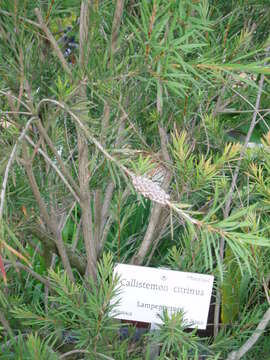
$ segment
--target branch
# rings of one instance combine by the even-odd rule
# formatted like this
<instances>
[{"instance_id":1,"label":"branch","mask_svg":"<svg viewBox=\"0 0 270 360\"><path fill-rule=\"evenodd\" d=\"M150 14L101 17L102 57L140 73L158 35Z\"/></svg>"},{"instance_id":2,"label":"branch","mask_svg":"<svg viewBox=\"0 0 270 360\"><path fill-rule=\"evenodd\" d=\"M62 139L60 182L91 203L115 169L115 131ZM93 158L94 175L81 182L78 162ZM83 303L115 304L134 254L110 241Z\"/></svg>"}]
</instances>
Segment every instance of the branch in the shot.
<instances>
[{"instance_id":1,"label":"branch","mask_svg":"<svg viewBox=\"0 0 270 360\"><path fill-rule=\"evenodd\" d=\"M170 218L166 212L164 211L163 211L160 218L160 223L156 231L155 237L151 251L147 259L146 266L150 266L149 265L154 254L161 239L165 234L165 231L168 225Z\"/></svg>"},{"instance_id":2,"label":"branch","mask_svg":"<svg viewBox=\"0 0 270 360\"><path fill-rule=\"evenodd\" d=\"M164 160L168 163L170 162L170 158L168 150L168 141L166 132L164 128L160 125L158 125L159 132L161 144L162 155L163 155Z\"/></svg>"},{"instance_id":3,"label":"branch","mask_svg":"<svg viewBox=\"0 0 270 360\"><path fill-rule=\"evenodd\" d=\"M103 233L108 217L109 211L110 206L115 186L113 182L110 182L107 187L105 193L104 199L103 202L101 220L102 220L101 227L101 233Z\"/></svg>"},{"instance_id":4,"label":"branch","mask_svg":"<svg viewBox=\"0 0 270 360\"><path fill-rule=\"evenodd\" d=\"M73 74L72 73L64 56L55 39L52 34L43 20L40 10L38 8L34 8L36 9L34 10L38 19L41 29L43 30L52 46L56 54L62 65L62 66L68 75L70 76Z\"/></svg>"},{"instance_id":5,"label":"branch","mask_svg":"<svg viewBox=\"0 0 270 360\"><path fill-rule=\"evenodd\" d=\"M31 20L21 16L18 16L19 19L27 23L36 27L41 28L40 24L37 23ZM14 13L11 13L7 11L5 11L1 9L0 8L0 13L1 13L6 16L14 17Z\"/></svg>"},{"instance_id":6,"label":"branch","mask_svg":"<svg viewBox=\"0 0 270 360\"><path fill-rule=\"evenodd\" d=\"M98 258L99 244L101 240L101 235L103 227L103 223L105 224L107 218L107 214L103 214L103 209L106 201L102 202L102 196L101 189L96 189L94 193L94 207L95 221L94 234L96 251ZM104 105L103 114L101 122L101 134L100 138L101 144L105 145L106 141L107 131L109 126L110 112L110 105L104 99ZM104 198L106 198L107 190L110 185L110 183L107 187ZM113 193L114 185L112 182L113 187L112 190ZM110 205L110 198L109 203ZM103 206L102 203L103 202Z\"/></svg>"},{"instance_id":7,"label":"branch","mask_svg":"<svg viewBox=\"0 0 270 360\"><path fill-rule=\"evenodd\" d=\"M102 220L100 234L102 234L105 228L106 222L108 218L109 211L112 198L114 192L115 186L113 181L111 181L108 185L106 189L102 208ZM127 116L128 115L124 112L120 119L120 124L118 129L117 136L115 144L115 148L117 148L121 143L123 130L124 132L125 125L124 121L126 120Z\"/></svg>"},{"instance_id":8,"label":"branch","mask_svg":"<svg viewBox=\"0 0 270 360\"><path fill-rule=\"evenodd\" d=\"M62 359L63 359L70 356L70 355L79 354L89 354L91 353L87 350L78 349L76 350L72 350L65 353L59 356L59 360Z\"/></svg>"},{"instance_id":9,"label":"branch","mask_svg":"<svg viewBox=\"0 0 270 360\"><path fill-rule=\"evenodd\" d=\"M82 69L84 69L87 63L88 58L89 54L88 41L89 34L90 16L90 11L91 1L89 0L82 0L81 4L80 15L80 27L79 31L80 33L79 54L79 63Z\"/></svg>"},{"instance_id":10,"label":"branch","mask_svg":"<svg viewBox=\"0 0 270 360\"><path fill-rule=\"evenodd\" d=\"M52 167L61 179L68 189L73 196L75 200L79 203L80 201L79 197L77 195L74 191L70 184L68 182L65 177L53 162L46 154L42 149L38 148L37 150L44 158L49 165L52 166ZM27 136L25 136L26 140L36 149L36 146L34 142Z\"/></svg>"},{"instance_id":11,"label":"branch","mask_svg":"<svg viewBox=\"0 0 270 360\"><path fill-rule=\"evenodd\" d=\"M148 226L143 240L137 253L133 256L132 261L133 264L141 265L153 241L156 231L158 225L162 216L163 210L163 206L158 204L154 204L152 209L150 218ZM159 124L159 131L161 143L161 147L163 158L166 163L170 163L170 158L167 147L167 138L166 133L163 127ZM162 188L166 193L169 187L171 180L171 174L168 170L163 181ZM170 206L177 210L171 203ZM176 211L179 212L179 210Z\"/></svg>"},{"instance_id":12,"label":"branch","mask_svg":"<svg viewBox=\"0 0 270 360\"><path fill-rule=\"evenodd\" d=\"M17 261L15 263L15 267L20 269L24 270L34 277L36 279L42 283L46 286L51 289L51 285L49 280L43 277L30 268L23 264ZM13 262L5 260L3 260L5 264L9 265L10 263L12 266Z\"/></svg>"},{"instance_id":13,"label":"branch","mask_svg":"<svg viewBox=\"0 0 270 360\"><path fill-rule=\"evenodd\" d=\"M31 117L26 124L26 125L22 132L13 148L7 165L5 170L4 179L2 185L1 193L0 198L0 220L2 219L4 206L5 196L9 172L15 158L16 152L18 145L23 139L25 136L28 129L35 117Z\"/></svg>"},{"instance_id":14,"label":"branch","mask_svg":"<svg viewBox=\"0 0 270 360\"><path fill-rule=\"evenodd\" d=\"M31 113L29 114L32 114L32 110L27 104L17 97L9 92L6 92L2 90L0 90L0 94L1 94L7 97L7 99L12 98L14 99L23 106Z\"/></svg>"},{"instance_id":15,"label":"branch","mask_svg":"<svg viewBox=\"0 0 270 360\"><path fill-rule=\"evenodd\" d=\"M252 348L259 338L262 335L270 320L270 307L269 307L253 333L247 341L241 346L239 350L231 352L228 356L226 360L239 360Z\"/></svg>"},{"instance_id":16,"label":"branch","mask_svg":"<svg viewBox=\"0 0 270 360\"><path fill-rule=\"evenodd\" d=\"M104 226L100 241L98 250L98 254L100 254L104 246L111 226L113 221L113 217L114 216L110 215L104 224ZM128 186L127 186L124 191L122 195L122 201L123 201L127 198L130 193L130 190ZM112 185L114 186L114 184L112 183L108 186ZM114 187L113 186L112 191L114 190ZM109 210L109 207L108 208Z\"/></svg>"},{"instance_id":17,"label":"branch","mask_svg":"<svg viewBox=\"0 0 270 360\"><path fill-rule=\"evenodd\" d=\"M106 137L107 135L107 131L109 126L110 112L110 105L106 102L108 101L104 101L104 105L103 114L101 122L101 143L105 144Z\"/></svg>"},{"instance_id":18,"label":"branch","mask_svg":"<svg viewBox=\"0 0 270 360\"><path fill-rule=\"evenodd\" d=\"M66 168L62 160L52 142L50 137L48 135L40 120L39 120L37 124L38 129L41 134L45 140L55 156L58 162L62 172L66 179L68 179L69 182L72 186L79 198L80 196L80 191L79 187L70 174Z\"/></svg>"},{"instance_id":19,"label":"branch","mask_svg":"<svg viewBox=\"0 0 270 360\"><path fill-rule=\"evenodd\" d=\"M113 22L112 27L112 32L111 49L111 53L114 54L116 50L116 46L119 30L121 22L122 14L123 14L124 0L117 0L115 10Z\"/></svg>"},{"instance_id":20,"label":"branch","mask_svg":"<svg viewBox=\"0 0 270 360\"><path fill-rule=\"evenodd\" d=\"M23 154L24 159L23 164L25 168L31 188L32 190L38 205L42 216L48 228L53 234L56 240L56 245L63 263L63 265L70 279L70 280L74 282L74 278L69 260L66 251L63 241L62 236L60 231L58 231L58 226L56 221L54 217L50 217L47 210L45 203L41 196L35 177L33 173L32 165L28 158L27 153L25 148Z\"/></svg>"},{"instance_id":21,"label":"branch","mask_svg":"<svg viewBox=\"0 0 270 360\"><path fill-rule=\"evenodd\" d=\"M96 253L97 251L99 246L100 236L101 223L102 219L101 213L102 209L102 200L101 196L102 194L101 189L96 189L94 195L94 234Z\"/></svg>"},{"instance_id":22,"label":"branch","mask_svg":"<svg viewBox=\"0 0 270 360\"><path fill-rule=\"evenodd\" d=\"M61 108L68 113L79 126L79 127L89 139L103 154L107 159L108 160L114 163L126 174L131 177L133 176L132 172L131 172L116 159L108 153L108 151L104 148L100 142L95 139L77 115L72 112L67 105L55 100L46 98L40 101L37 107L37 111L39 114L39 110L41 106L45 103L51 103Z\"/></svg>"},{"instance_id":23,"label":"branch","mask_svg":"<svg viewBox=\"0 0 270 360\"><path fill-rule=\"evenodd\" d=\"M91 202L91 195L89 187L90 174L89 167L88 145L86 136L81 130L81 125L77 122L76 126L77 132L78 156L78 168L81 199L80 203L81 209L82 225L82 229L85 247L87 259L87 266L85 275L95 278L96 276L96 268L97 258L94 234L93 233L93 224ZM88 43L90 19L90 10L91 2L88 0L84 0L81 2L80 17L80 43L79 63L83 72L87 64L88 50ZM82 97L84 101L87 99L86 90L86 84L84 84L80 87L78 95ZM88 119L88 109L85 105L80 112L81 117Z\"/></svg>"},{"instance_id":24,"label":"branch","mask_svg":"<svg viewBox=\"0 0 270 360\"><path fill-rule=\"evenodd\" d=\"M48 249L50 251L59 255L58 248L57 250L56 244L56 240L40 227L35 226L31 226L30 228L25 231L33 236L33 235L45 245ZM76 268L81 275L85 273L86 265L86 261L84 255L80 253L75 252L72 247L69 247L69 245L65 245L66 252L70 262L71 266Z\"/></svg>"}]
</instances>

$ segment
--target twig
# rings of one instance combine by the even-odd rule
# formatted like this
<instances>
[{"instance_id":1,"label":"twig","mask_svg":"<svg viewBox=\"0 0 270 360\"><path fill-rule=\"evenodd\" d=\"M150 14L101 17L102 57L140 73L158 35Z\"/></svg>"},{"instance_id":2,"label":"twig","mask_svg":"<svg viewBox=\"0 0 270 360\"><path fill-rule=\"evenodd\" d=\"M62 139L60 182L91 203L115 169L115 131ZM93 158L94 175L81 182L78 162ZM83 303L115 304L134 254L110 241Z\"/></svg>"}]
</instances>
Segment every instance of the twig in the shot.
<instances>
[{"instance_id":1,"label":"twig","mask_svg":"<svg viewBox=\"0 0 270 360\"><path fill-rule=\"evenodd\" d=\"M235 114L239 114L250 113L254 112L254 107L252 103L248 102L251 106L252 106L253 110L237 110L233 108L227 108L222 110L222 113L231 114L229 113ZM258 109L258 115L263 112L265 112L269 113L270 109L269 108L267 109ZM237 93L238 96L242 95L236 91L233 88L232 90ZM245 100L246 101L247 101L246 97Z\"/></svg>"},{"instance_id":2,"label":"twig","mask_svg":"<svg viewBox=\"0 0 270 360\"><path fill-rule=\"evenodd\" d=\"M111 202L115 187L115 185L113 181L111 181L108 185L106 189L102 208L101 217L101 223L100 234L102 234L105 228L106 222L108 218L108 215ZM122 139L122 134L124 130L125 126L124 122L127 118L127 114L124 112L120 119L120 124L118 129L117 136L115 143L115 147L117 148L121 143ZM103 235L101 235L101 243L102 241Z\"/></svg>"},{"instance_id":3,"label":"twig","mask_svg":"<svg viewBox=\"0 0 270 360\"><path fill-rule=\"evenodd\" d=\"M60 255L56 246L56 241L53 237L40 227L35 226L31 226L30 228L26 230L30 235L34 235L37 239L43 243L44 247L53 253ZM84 274L86 267L86 263L85 258L82 253L78 253L75 251L73 251L72 247L66 244L65 247L67 255L72 266L73 267L77 269L77 270L80 274Z\"/></svg>"},{"instance_id":4,"label":"twig","mask_svg":"<svg viewBox=\"0 0 270 360\"><path fill-rule=\"evenodd\" d=\"M102 209L102 199L101 195L102 195L101 189L96 189L94 193L94 238L96 251L98 251L99 244L100 238L101 221L102 221L101 213Z\"/></svg>"},{"instance_id":5,"label":"twig","mask_svg":"<svg viewBox=\"0 0 270 360\"><path fill-rule=\"evenodd\" d=\"M46 18L45 21L47 23L49 19L51 13L54 3L55 0L52 0L49 8L47 12ZM47 5L48 7L48 4Z\"/></svg>"},{"instance_id":6,"label":"twig","mask_svg":"<svg viewBox=\"0 0 270 360\"><path fill-rule=\"evenodd\" d=\"M58 231L58 225L56 219L52 216L50 217L47 211L46 205L40 193L35 177L33 173L32 165L29 161L25 147L23 150L23 156L24 160L22 162L25 168L31 188L35 197L40 210L42 216L47 226L54 235L56 240L56 244L59 254L60 255L65 269L70 279L70 280L74 282L74 278L71 267L69 259L66 252L65 246L63 242L62 235L60 231Z\"/></svg>"},{"instance_id":7,"label":"twig","mask_svg":"<svg viewBox=\"0 0 270 360\"><path fill-rule=\"evenodd\" d=\"M17 268L21 269L27 272L31 275L36 279L42 283L47 287L51 289L52 288L49 280L43 277L27 266L23 264L18 261L17 260L15 264L16 268ZM2 261L7 265L12 264L12 262L5 260Z\"/></svg>"},{"instance_id":8,"label":"twig","mask_svg":"<svg viewBox=\"0 0 270 360\"><path fill-rule=\"evenodd\" d=\"M58 45L55 39L52 34L43 20L40 10L38 8L34 8L36 9L34 10L38 19L41 29L43 30L51 44L54 50L64 69L69 76L73 75L72 74L72 73L65 58Z\"/></svg>"},{"instance_id":9,"label":"twig","mask_svg":"<svg viewBox=\"0 0 270 360\"><path fill-rule=\"evenodd\" d=\"M26 125L13 148L7 165L5 170L4 179L2 185L0 200L0 220L2 219L4 206L5 196L6 189L8 178L9 172L13 162L15 158L16 152L18 145L23 139L25 136L28 129L32 122L36 117L31 117L26 124Z\"/></svg>"},{"instance_id":10,"label":"twig","mask_svg":"<svg viewBox=\"0 0 270 360\"><path fill-rule=\"evenodd\" d=\"M101 189L96 189L94 193L95 224L94 231L95 244L97 253L97 257L98 257L101 238L101 235L108 216L107 214L111 200L112 195L114 190L114 183L112 182L107 186L104 197L104 201L102 201L101 193ZM103 114L101 122L101 133L100 140L102 145L106 146L106 141L107 131L109 126L110 112L110 106L106 100L104 100L104 105ZM106 198L106 203L104 202Z\"/></svg>"},{"instance_id":11,"label":"twig","mask_svg":"<svg viewBox=\"0 0 270 360\"><path fill-rule=\"evenodd\" d=\"M14 98L15 99L28 110L32 115L32 110L27 104L17 97L9 92L6 92L2 90L0 90L0 94L1 94L7 97L7 98L10 97Z\"/></svg>"},{"instance_id":12,"label":"twig","mask_svg":"<svg viewBox=\"0 0 270 360\"><path fill-rule=\"evenodd\" d=\"M111 216L110 215L104 224L103 232L102 233L100 242L98 252L98 254L100 254L103 248L109 232L110 227L113 221L113 217ZM122 195L122 201L126 199L130 193L130 190L128 186L127 186L124 191ZM112 192L114 189L113 187ZM113 186L113 183L112 184Z\"/></svg>"},{"instance_id":13,"label":"twig","mask_svg":"<svg viewBox=\"0 0 270 360\"><path fill-rule=\"evenodd\" d=\"M44 103L51 103L61 108L69 114L75 121L83 131L90 140L103 154L106 158L117 165L123 172L131 177L132 177L133 174L124 166L112 156L108 153L106 149L102 146L100 142L96 140L82 122L77 115L74 114L68 107L68 106L58 101L51 99L49 99L45 98L40 101L37 107L38 111Z\"/></svg>"},{"instance_id":14,"label":"twig","mask_svg":"<svg viewBox=\"0 0 270 360\"><path fill-rule=\"evenodd\" d=\"M82 219L80 219L79 224L77 226L75 237L74 243L72 245L72 252L74 253L77 247L79 240L81 227Z\"/></svg>"},{"instance_id":15,"label":"twig","mask_svg":"<svg viewBox=\"0 0 270 360\"><path fill-rule=\"evenodd\" d=\"M16 111L1 111L1 114L8 115L8 114L19 115L32 115L32 112L28 112Z\"/></svg>"},{"instance_id":16,"label":"twig","mask_svg":"<svg viewBox=\"0 0 270 360\"><path fill-rule=\"evenodd\" d=\"M106 190L103 202L101 219L102 223L101 224L101 233L103 233L105 228L106 223L108 218L109 209L111 202L115 186L113 182L110 182L107 187Z\"/></svg>"},{"instance_id":17,"label":"twig","mask_svg":"<svg viewBox=\"0 0 270 360\"><path fill-rule=\"evenodd\" d=\"M160 125L158 125L159 132L161 144L161 148L163 157L165 162L170 163L170 158L168 150L168 141L166 132L164 128Z\"/></svg>"},{"instance_id":18,"label":"twig","mask_svg":"<svg viewBox=\"0 0 270 360\"><path fill-rule=\"evenodd\" d=\"M45 286L44 296L44 300L45 310L46 314L48 314L48 306L49 296L49 292L50 288L47 286ZM55 266L56 260L56 254L52 254L50 268L50 270L53 270Z\"/></svg>"},{"instance_id":19,"label":"twig","mask_svg":"<svg viewBox=\"0 0 270 360\"><path fill-rule=\"evenodd\" d=\"M270 320L270 307L269 307L253 333L247 341L241 346L239 350L231 352L228 356L226 360L239 360L252 348L259 338L262 335Z\"/></svg>"},{"instance_id":20,"label":"twig","mask_svg":"<svg viewBox=\"0 0 270 360\"><path fill-rule=\"evenodd\" d=\"M65 134L67 146L69 151L69 155L67 160L65 161L69 161L69 159L71 159L73 167L73 169L77 177L78 177L78 173L74 159L74 158L73 154L77 145L72 150L70 145L68 133L67 126L67 114L64 114L64 120Z\"/></svg>"},{"instance_id":21,"label":"twig","mask_svg":"<svg viewBox=\"0 0 270 360\"><path fill-rule=\"evenodd\" d=\"M78 350L72 350L63 354L59 356L59 359L63 359L71 355L78 354L90 354L90 352L86 350L76 349Z\"/></svg>"},{"instance_id":22,"label":"twig","mask_svg":"<svg viewBox=\"0 0 270 360\"><path fill-rule=\"evenodd\" d=\"M104 101L104 105L103 114L101 122L101 143L105 143L106 138L107 134L108 126L109 126L110 112L110 105L106 102L108 101Z\"/></svg>"},{"instance_id":23,"label":"twig","mask_svg":"<svg viewBox=\"0 0 270 360\"><path fill-rule=\"evenodd\" d=\"M20 45L19 51L19 55L20 71L20 82L19 93L18 97L21 101L22 95L23 97L24 85L24 78L25 80L24 71L23 55L23 51ZM20 107L20 102L18 102L16 109L18 111Z\"/></svg>"},{"instance_id":24,"label":"twig","mask_svg":"<svg viewBox=\"0 0 270 360\"><path fill-rule=\"evenodd\" d=\"M268 280L267 282L265 278L263 275L262 279L264 290L269 307L270 305L270 294L268 286Z\"/></svg>"},{"instance_id":25,"label":"twig","mask_svg":"<svg viewBox=\"0 0 270 360\"><path fill-rule=\"evenodd\" d=\"M75 199L79 204L80 200L78 196L64 176L58 168L53 162L46 154L42 149L38 148L37 150L44 158L49 165L52 166L52 167L61 179L68 189ZM36 147L35 143L31 140L31 138L26 135L25 137L28 142L35 148L37 148Z\"/></svg>"},{"instance_id":26,"label":"twig","mask_svg":"<svg viewBox=\"0 0 270 360\"><path fill-rule=\"evenodd\" d=\"M21 16L18 16L19 19L31 25L34 25L36 27L41 28L41 25L31 20ZM2 13L4 15L12 17L14 16L14 14L3 10L1 9L0 8L0 13Z\"/></svg>"},{"instance_id":27,"label":"twig","mask_svg":"<svg viewBox=\"0 0 270 360\"><path fill-rule=\"evenodd\" d=\"M253 110L253 114L255 111L256 113L260 119L262 122L263 120L263 122L267 129L269 129L269 125L267 123L264 118L268 113L264 114L264 116L262 116L259 109L256 109L256 106L255 106L244 96L240 93L234 89L232 88L231 90L234 92L240 97L249 105L250 105ZM256 123L256 125L258 121L257 119Z\"/></svg>"},{"instance_id":28,"label":"twig","mask_svg":"<svg viewBox=\"0 0 270 360\"><path fill-rule=\"evenodd\" d=\"M40 120L39 120L37 124L38 129L40 133L43 137L52 151L56 158L58 162L62 172L65 177L69 182L72 186L78 196L79 198L80 196L80 191L79 187L74 180L71 175L70 175L57 151L52 142L46 131L46 130L43 126Z\"/></svg>"},{"instance_id":29,"label":"twig","mask_svg":"<svg viewBox=\"0 0 270 360\"><path fill-rule=\"evenodd\" d=\"M259 84L259 88L258 92L255 106L252 119L250 125L244 144L241 150L239 159L236 166L232 179L231 185L225 205L224 212L224 218L228 218L230 210L232 201L233 193L235 189L240 169L241 164L248 146L250 139L256 124L257 114L258 116L258 110L260 106L260 102L263 89L264 79L264 75L262 75ZM221 302L221 297L219 291L218 291L216 299L215 309L214 316L214 336L216 337L218 333L219 324L219 318ZM221 237L220 242L220 257L222 263L224 256L225 241L223 236ZM270 48L268 47L267 52L268 53Z\"/></svg>"}]
</instances>

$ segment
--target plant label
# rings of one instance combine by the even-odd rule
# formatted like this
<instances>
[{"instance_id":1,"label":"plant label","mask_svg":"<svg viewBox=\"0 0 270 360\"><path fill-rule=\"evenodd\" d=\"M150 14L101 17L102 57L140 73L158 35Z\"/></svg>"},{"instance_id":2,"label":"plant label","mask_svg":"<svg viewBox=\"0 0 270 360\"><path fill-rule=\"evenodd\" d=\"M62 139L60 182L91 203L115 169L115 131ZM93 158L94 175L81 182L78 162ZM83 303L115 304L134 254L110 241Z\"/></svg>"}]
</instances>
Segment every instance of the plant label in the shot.
<instances>
[{"instance_id":1,"label":"plant label","mask_svg":"<svg viewBox=\"0 0 270 360\"><path fill-rule=\"evenodd\" d=\"M169 270L161 268L154 268L122 264L116 264L114 271L120 278L119 282L120 286L120 294L112 300L112 304L118 302L111 315L115 318L119 319L162 324L160 316L166 308L169 315L181 311L184 315L183 319L186 326L192 328L204 329L206 328L212 290L214 277L210 275L184 272Z\"/></svg>"}]
</instances>

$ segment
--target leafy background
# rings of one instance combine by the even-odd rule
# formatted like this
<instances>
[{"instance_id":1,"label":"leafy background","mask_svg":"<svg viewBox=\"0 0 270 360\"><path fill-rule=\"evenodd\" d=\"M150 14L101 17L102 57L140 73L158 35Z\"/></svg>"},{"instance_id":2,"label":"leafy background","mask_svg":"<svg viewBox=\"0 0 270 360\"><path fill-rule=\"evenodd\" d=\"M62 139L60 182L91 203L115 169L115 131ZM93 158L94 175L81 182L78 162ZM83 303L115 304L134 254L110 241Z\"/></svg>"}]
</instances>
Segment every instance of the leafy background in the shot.
<instances>
[{"instance_id":1,"label":"leafy background","mask_svg":"<svg viewBox=\"0 0 270 360\"><path fill-rule=\"evenodd\" d=\"M1 193L1 270L3 277L1 285L1 349L3 358L41 359L46 358L140 359L151 358L151 343L160 344L160 358L229 359L231 351L239 349L254 332L256 327L269 307L269 171L270 167L269 104L269 4L265 1L114 1L93 1L79 22L81 7L89 5L87 1L2 1L0 12L0 51L1 157L0 161ZM132 326L126 339L120 337L122 324L109 319L109 300L117 290L117 281L111 277L115 261L156 267L169 265L171 269L214 274L215 283L207 331L194 333L182 328L181 313L170 319L164 314L164 326L155 334L147 334L135 343ZM170 205L161 206L146 198L132 184L131 174L146 176L159 184L170 196ZM242 358L267 358L270 351L269 337L266 330L259 340ZM80 25L88 21L87 34L80 32ZM48 37L48 28L56 44Z\"/></svg>"}]
</instances>

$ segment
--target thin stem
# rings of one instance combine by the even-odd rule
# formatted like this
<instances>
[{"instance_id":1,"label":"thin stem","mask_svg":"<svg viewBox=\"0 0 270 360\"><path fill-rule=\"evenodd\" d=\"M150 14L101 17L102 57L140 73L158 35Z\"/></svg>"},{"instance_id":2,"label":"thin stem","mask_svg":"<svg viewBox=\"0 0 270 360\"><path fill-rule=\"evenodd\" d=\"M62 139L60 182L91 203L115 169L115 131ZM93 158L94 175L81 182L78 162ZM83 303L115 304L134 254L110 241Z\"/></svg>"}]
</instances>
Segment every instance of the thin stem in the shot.
<instances>
[{"instance_id":1,"label":"thin stem","mask_svg":"<svg viewBox=\"0 0 270 360\"><path fill-rule=\"evenodd\" d=\"M120 210L120 197L118 197L117 212L118 229L118 242L117 255L118 261L120 264L120 253L121 237L121 227Z\"/></svg>"},{"instance_id":2,"label":"thin stem","mask_svg":"<svg viewBox=\"0 0 270 360\"><path fill-rule=\"evenodd\" d=\"M109 154L101 144L100 142L95 139L81 121L78 116L75 115L68 107L68 106L62 103L52 99L42 99L39 103L37 109L39 110L41 106L45 103L51 103L57 106L58 106L68 113L76 122L79 126L84 132L90 140L103 154L107 159L114 163L125 173L131 177L132 177L133 174L123 165L119 163L116 159Z\"/></svg>"},{"instance_id":3,"label":"thin stem","mask_svg":"<svg viewBox=\"0 0 270 360\"><path fill-rule=\"evenodd\" d=\"M38 129L50 148L55 156L58 162L62 172L66 179L68 179L69 182L72 186L78 196L79 198L80 196L80 191L79 187L74 180L71 175L70 175L57 151L52 142L46 131L46 130L43 126L40 120L39 120L37 124Z\"/></svg>"},{"instance_id":4,"label":"thin stem","mask_svg":"<svg viewBox=\"0 0 270 360\"><path fill-rule=\"evenodd\" d=\"M59 359L63 359L71 355L80 354L90 354L90 352L86 350L76 349L78 350L72 350L63 354L59 356Z\"/></svg>"},{"instance_id":5,"label":"thin stem","mask_svg":"<svg viewBox=\"0 0 270 360\"><path fill-rule=\"evenodd\" d=\"M41 25L31 20L21 16L18 16L19 19L27 23L36 27L41 28ZM0 13L1 13L6 16L10 16L10 17L14 16L14 14L7 11L5 11L1 9L0 8Z\"/></svg>"},{"instance_id":6,"label":"thin stem","mask_svg":"<svg viewBox=\"0 0 270 360\"><path fill-rule=\"evenodd\" d=\"M52 34L43 20L40 10L37 8L34 10L38 19L41 29L43 30L51 44L56 54L62 65L62 66L68 75L70 76L73 74L72 73L64 56L55 39Z\"/></svg>"},{"instance_id":7,"label":"thin stem","mask_svg":"<svg viewBox=\"0 0 270 360\"><path fill-rule=\"evenodd\" d=\"M65 245L64 245L61 233L58 229L58 225L54 217L49 215L44 201L40 193L35 177L33 173L32 165L29 161L26 150L24 147L23 155L24 159L23 164L26 170L27 175L30 185L39 207L42 216L47 226L54 235L56 241L56 245L64 267L70 279L70 280L74 282L74 278L71 267L69 259L66 252Z\"/></svg>"},{"instance_id":8,"label":"thin stem","mask_svg":"<svg viewBox=\"0 0 270 360\"><path fill-rule=\"evenodd\" d=\"M68 189L73 196L75 200L79 203L80 201L80 199L69 183L66 179L64 175L53 162L46 154L42 149L38 148L37 151L43 156L46 161L55 171L61 179ZM25 137L28 142L35 148L36 148L36 146L34 142L26 135Z\"/></svg>"},{"instance_id":9,"label":"thin stem","mask_svg":"<svg viewBox=\"0 0 270 360\"><path fill-rule=\"evenodd\" d=\"M227 358L226 360L240 360L254 345L258 340L261 335L262 335L268 324L270 320L270 306L267 311L265 313L263 317L256 328L253 333L247 341L241 346L239 350L231 352Z\"/></svg>"},{"instance_id":10,"label":"thin stem","mask_svg":"<svg viewBox=\"0 0 270 360\"><path fill-rule=\"evenodd\" d=\"M31 275L36 279L47 287L51 289L51 285L49 280L43 277L27 266L17 261L15 263L15 267L23 270L27 272ZM12 262L5 260L4 259L4 263L8 265L10 264L13 265L13 262Z\"/></svg>"},{"instance_id":11,"label":"thin stem","mask_svg":"<svg viewBox=\"0 0 270 360\"><path fill-rule=\"evenodd\" d=\"M2 219L4 206L5 196L9 172L15 158L16 152L18 145L24 138L25 137L29 127L33 121L37 117L31 117L26 124L26 125L13 148L10 156L9 159L8 163L6 167L3 181L2 186L0 198L0 220Z\"/></svg>"}]
</instances>

